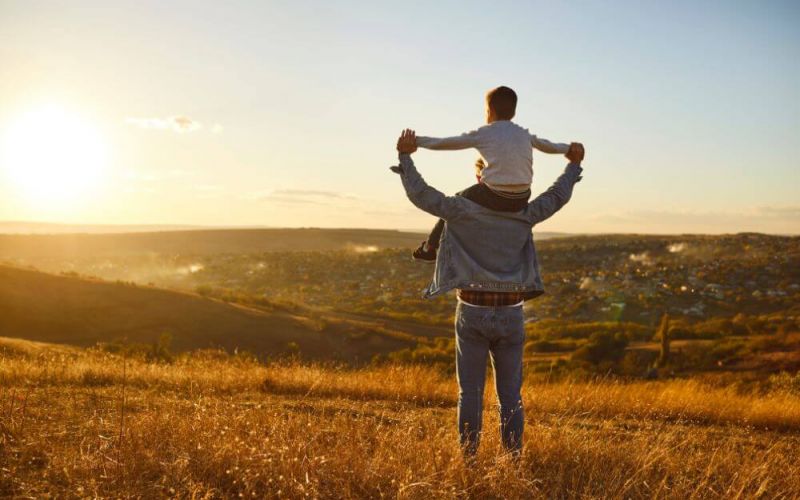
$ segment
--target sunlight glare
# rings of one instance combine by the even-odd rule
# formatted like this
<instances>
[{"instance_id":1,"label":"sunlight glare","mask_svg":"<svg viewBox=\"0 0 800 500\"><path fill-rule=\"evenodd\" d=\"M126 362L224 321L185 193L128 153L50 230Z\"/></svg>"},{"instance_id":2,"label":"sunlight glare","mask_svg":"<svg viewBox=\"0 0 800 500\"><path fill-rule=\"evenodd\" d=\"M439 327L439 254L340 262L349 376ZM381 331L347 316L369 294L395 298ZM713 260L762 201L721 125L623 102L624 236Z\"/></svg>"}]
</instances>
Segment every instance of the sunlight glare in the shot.
<instances>
[{"instance_id":1,"label":"sunlight glare","mask_svg":"<svg viewBox=\"0 0 800 500\"><path fill-rule=\"evenodd\" d=\"M38 204L47 205L74 200L86 195L98 185L106 163L106 145L98 131L87 121L79 115L57 107L43 107L24 114L14 121L4 135L2 143L2 167L11 183L25 197Z\"/></svg>"}]
</instances>

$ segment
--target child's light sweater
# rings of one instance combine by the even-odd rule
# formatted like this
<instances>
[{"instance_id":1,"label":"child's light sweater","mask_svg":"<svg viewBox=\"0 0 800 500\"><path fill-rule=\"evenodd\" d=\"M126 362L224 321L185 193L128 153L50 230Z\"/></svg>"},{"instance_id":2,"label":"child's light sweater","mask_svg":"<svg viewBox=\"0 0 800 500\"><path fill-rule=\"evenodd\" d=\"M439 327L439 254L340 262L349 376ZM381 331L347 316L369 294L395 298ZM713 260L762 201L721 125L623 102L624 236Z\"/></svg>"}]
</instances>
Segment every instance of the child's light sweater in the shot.
<instances>
[{"instance_id":1,"label":"child's light sweater","mask_svg":"<svg viewBox=\"0 0 800 500\"><path fill-rule=\"evenodd\" d=\"M456 150L476 148L486 163L481 175L483 183L495 190L509 192L518 192L528 190L532 182L533 172L532 148L551 154L566 154L569 149L569 144L554 143L531 134L528 130L508 120L499 120L458 136L442 138L417 136L417 147L435 150Z\"/></svg>"}]
</instances>

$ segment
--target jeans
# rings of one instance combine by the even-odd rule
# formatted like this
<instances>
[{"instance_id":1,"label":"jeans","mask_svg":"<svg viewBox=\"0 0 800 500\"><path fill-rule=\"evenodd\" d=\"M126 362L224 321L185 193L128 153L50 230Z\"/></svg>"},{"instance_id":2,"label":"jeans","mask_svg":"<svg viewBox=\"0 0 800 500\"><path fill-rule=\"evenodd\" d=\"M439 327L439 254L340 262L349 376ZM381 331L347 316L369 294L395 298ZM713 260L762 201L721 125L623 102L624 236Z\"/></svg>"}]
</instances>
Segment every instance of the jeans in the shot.
<instances>
[{"instance_id":1,"label":"jeans","mask_svg":"<svg viewBox=\"0 0 800 500\"><path fill-rule=\"evenodd\" d=\"M531 194L530 190L522 194L505 196L498 194L490 189L484 183L477 183L457 193L457 194L486 208L493 210L505 212L517 212L525 209ZM432 248L438 248L440 239L444 228L444 220L439 219L429 235L427 241L428 246Z\"/></svg>"},{"instance_id":2,"label":"jeans","mask_svg":"<svg viewBox=\"0 0 800 500\"><path fill-rule=\"evenodd\" d=\"M456 366L459 389L458 408L458 424L461 444L467 455L475 455L479 443L482 423L482 406L487 364L487 356L491 356L500 413L500 431L504 447L517 455L521 449L524 420L524 414L521 397L523 347L525 336L522 306L494 307L477 307L458 302L455 319L456 345Z\"/></svg>"}]
</instances>

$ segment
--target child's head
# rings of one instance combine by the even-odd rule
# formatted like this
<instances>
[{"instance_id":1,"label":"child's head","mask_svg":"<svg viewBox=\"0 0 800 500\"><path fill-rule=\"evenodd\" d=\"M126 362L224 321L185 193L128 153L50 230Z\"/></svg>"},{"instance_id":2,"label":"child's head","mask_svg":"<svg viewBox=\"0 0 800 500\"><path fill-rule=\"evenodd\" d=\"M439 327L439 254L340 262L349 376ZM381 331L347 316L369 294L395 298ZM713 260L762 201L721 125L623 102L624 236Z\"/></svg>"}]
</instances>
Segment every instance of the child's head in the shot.
<instances>
[{"instance_id":1,"label":"child's head","mask_svg":"<svg viewBox=\"0 0 800 500\"><path fill-rule=\"evenodd\" d=\"M514 117L517 103L517 95L510 87L500 86L491 90L486 94L487 114L487 124L499 120L510 120Z\"/></svg>"}]
</instances>

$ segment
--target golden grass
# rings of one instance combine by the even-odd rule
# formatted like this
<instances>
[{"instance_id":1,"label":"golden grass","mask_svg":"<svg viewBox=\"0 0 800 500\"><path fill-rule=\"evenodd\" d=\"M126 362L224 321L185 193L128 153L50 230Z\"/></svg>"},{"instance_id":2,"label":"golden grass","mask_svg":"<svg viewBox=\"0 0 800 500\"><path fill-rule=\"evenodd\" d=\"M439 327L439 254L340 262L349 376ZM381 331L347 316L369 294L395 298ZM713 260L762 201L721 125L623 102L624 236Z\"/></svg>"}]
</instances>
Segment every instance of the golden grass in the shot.
<instances>
[{"instance_id":1,"label":"golden grass","mask_svg":"<svg viewBox=\"0 0 800 500\"><path fill-rule=\"evenodd\" d=\"M455 428L455 382L431 368L387 366L356 370L300 364L259 365L247 359L209 355L184 358L172 365L153 365L104 353L0 342L0 496L196 497L423 498L709 498L800 498L800 398L786 394L748 395L684 380L649 383L529 383L525 385L526 421L524 453L518 462L502 454L498 440L496 412L487 411L484 438L476 464L470 468L462 464ZM491 409L491 389L487 389L487 409Z\"/></svg>"}]
</instances>

